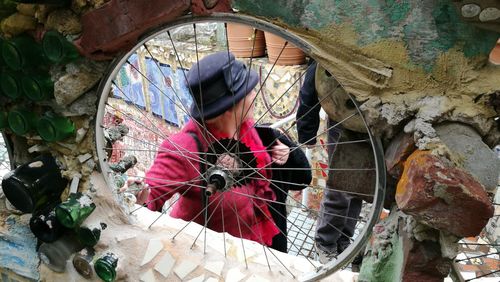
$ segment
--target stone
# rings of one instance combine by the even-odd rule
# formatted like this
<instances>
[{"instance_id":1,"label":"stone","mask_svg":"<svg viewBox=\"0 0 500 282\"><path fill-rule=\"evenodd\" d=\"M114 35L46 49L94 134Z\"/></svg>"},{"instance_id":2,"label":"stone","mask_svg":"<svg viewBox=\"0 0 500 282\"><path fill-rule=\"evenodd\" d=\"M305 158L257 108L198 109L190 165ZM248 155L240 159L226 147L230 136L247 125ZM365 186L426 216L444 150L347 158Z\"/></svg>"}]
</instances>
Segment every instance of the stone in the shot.
<instances>
[{"instance_id":1,"label":"stone","mask_svg":"<svg viewBox=\"0 0 500 282\"><path fill-rule=\"evenodd\" d=\"M155 265L154 269L160 273L163 277L167 278L169 275L175 263L175 260L169 252L167 251L157 264Z\"/></svg>"},{"instance_id":2,"label":"stone","mask_svg":"<svg viewBox=\"0 0 500 282\"><path fill-rule=\"evenodd\" d=\"M188 260L184 260L174 269L174 273L182 280L187 276L193 271L197 268L198 265Z\"/></svg>"},{"instance_id":3,"label":"stone","mask_svg":"<svg viewBox=\"0 0 500 282\"><path fill-rule=\"evenodd\" d=\"M66 69L67 73L61 76L54 84L54 96L57 103L62 106L67 106L95 86L99 81L102 76L104 70L101 65L96 65L90 62L77 65L69 64Z\"/></svg>"},{"instance_id":4,"label":"stone","mask_svg":"<svg viewBox=\"0 0 500 282\"><path fill-rule=\"evenodd\" d=\"M96 92L91 90L84 94L78 98L68 106L64 107L66 109L62 113L65 117L73 116L77 116L86 115L91 116L95 115L97 109L96 105L97 97Z\"/></svg>"},{"instance_id":5,"label":"stone","mask_svg":"<svg viewBox=\"0 0 500 282\"><path fill-rule=\"evenodd\" d=\"M500 169L500 161L493 150L491 149L483 142L481 137L473 127L460 123L444 123L435 127L436 132L441 141L446 145L453 155L452 160L456 158L467 172L473 175L484 187L487 191L491 192L495 191L497 185Z\"/></svg>"},{"instance_id":6,"label":"stone","mask_svg":"<svg viewBox=\"0 0 500 282\"><path fill-rule=\"evenodd\" d=\"M193 14L198 15L209 15L210 13L219 12L232 12L231 3L231 1L227 0L195 0L191 1L191 10Z\"/></svg>"},{"instance_id":7,"label":"stone","mask_svg":"<svg viewBox=\"0 0 500 282\"><path fill-rule=\"evenodd\" d=\"M398 206L404 213L414 216L416 220L433 228L448 232L461 237L476 236L482 229L493 215L493 207L487 194L481 184L475 180L472 176L463 170L452 166L449 161L433 155L428 151L417 150L407 159L402 176L398 183L396 194L396 201Z\"/></svg>"},{"instance_id":8,"label":"stone","mask_svg":"<svg viewBox=\"0 0 500 282\"><path fill-rule=\"evenodd\" d=\"M462 15L464 17L469 18L476 17L481 12L481 8L479 5L475 4L465 4L467 5L463 5L461 9Z\"/></svg>"},{"instance_id":9,"label":"stone","mask_svg":"<svg viewBox=\"0 0 500 282\"><path fill-rule=\"evenodd\" d=\"M34 17L28 16L19 13L15 13L1 21L0 26L2 33L9 37L15 36L31 30L35 30L36 26L36 21Z\"/></svg>"},{"instance_id":10,"label":"stone","mask_svg":"<svg viewBox=\"0 0 500 282\"><path fill-rule=\"evenodd\" d=\"M481 21L491 21L496 20L500 18L500 10L496 8L491 7L483 10L482 11L479 15L480 22Z\"/></svg>"},{"instance_id":11,"label":"stone","mask_svg":"<svg viewBox=\"0 0 500 282\"><path fill-rule=\"evenodd\" d=\"M36 10L36 5L32 4L27 4L19 3L16 8L19 13L23 15L30 16L32 17L35 16Z\"/></svg>"},{"instance_id":12,"label":"stone","mask_svg":"<svg viewBox=\"0 0 500 282\"><path fill-rule=\"evenodd\" d=\"M404 260L403 240L398 231L398 227L402 221L402 212L397 212L393 209L390 215L375 226L372 238L369 243L364 257L359 276L358 281L362 282L375 281L401 281L401 275L404 264Z\"/></svg>"},{"instance_id":13,"label":"stone","mask_svg":"<svg viewBox=\"0 0 500 282\"><path fill-rule=\"evenodd\" d=\"M48 30L56 30L64 35L74 35L79 33L83 30L78 16L72 11L68 9L58 9L48 14L45 24L45 28Z\"/></svg>"},{"instance_id":14,"label":"stone","mask_svg":"<svg viewBox=\"0 0 500 282\"><path fill-rule=\"evenodd\" d=\"M405 267L402 274L402 281L409 281L442 282L444 278L448 275L452 264L452 259L443 258L441 256L439 243L427 241L422 242L416 241L412 241L412 245L407 255Z\"/></svg>"},{"instance_id":15,"label":"stone","mask_svg":"<svg viewBox=\"0 0 500 282\"><path fill-rule=\"evenodd\" d=\"M163 250L163 242L162 244L161 240L155 239L151 239L149 242L149 243L140 266L142 266L148 263L162 250Z\"/></svg>"},{"instance_id":16,"label":"stone","mask_svg":"<svg viewBox=\"0 0 500 282\"><path fill-rule=\"evenodd\" d=\"M412 134L402 132L394 138L391 141L385 152L385 158L386 168L389 175L396 179L399 179L403 171L404 162L411 153L416 150L414 139Z\"/></svg>"},{"instance_id":17,"label":"stone","mask_svg":"<svg viewBox=\"0 0 500 282\"><path fill-rule=\"evenodd\" d=\"M90 153L85 153L87 154L79 155L78 158L79 162L82 163L83 163L89 159L93 157L92 156Z\"/></svg>"},{"instance_id":18,"label":"stone","mask_svg":"<svg viewBox=\"0 0 500 282\"><path fill-rule=\"evenodd\" d=\"M145 3L132 0L111 0L99 8L88 12L82 15L81 20L83 33L80 38L75 42L81 53L88 57L95 59L110 59L118 52L122 50L127 50L135 44L138 38L147 30L153 27L177 18L189 10L191 1L187 0L166 1L162 0L152 0Z\"/></svg>"}]
</instances>

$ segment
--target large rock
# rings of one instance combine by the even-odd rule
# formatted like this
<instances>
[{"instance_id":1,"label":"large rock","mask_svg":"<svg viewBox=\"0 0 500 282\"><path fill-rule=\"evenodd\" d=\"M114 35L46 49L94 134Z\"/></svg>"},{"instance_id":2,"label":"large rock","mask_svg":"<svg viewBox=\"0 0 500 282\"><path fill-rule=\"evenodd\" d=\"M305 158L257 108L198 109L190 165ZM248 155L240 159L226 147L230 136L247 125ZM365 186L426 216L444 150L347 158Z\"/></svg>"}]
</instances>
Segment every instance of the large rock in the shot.
<instances>
[{"instance_id":1,"label":"large rock","mask_svg":"<svg viewBox=\"0 0 500 282\"><path fill-rule=\"evenodd\" d=\"M105 64L90 62L91 61L77 65L75 64L68 64L66 67L66 72L62 74L57 74L54 76L58 78L54 85L54 96L57 103L62 106L66 106L73 102L96 85L102 76L106 66Z\"/></svg>"},{"instance_id":2,"label":"large rock","mask_svg":"<svg viewBox=\"0 0 500 282\"><path fill-rule=\"evenodd\" d=\"M500 168L500 161L493 151L483 142L481 136L470 126L460 123L446 123L435 127L436 133L441 140L449 149L460 162L464 169L471 174L484 186L487 191L494 192L497 185Z\"/></svg>"},{"instance_id":3,"label":"large rock","mask_svg":"<svg viewBox=\"0 0 500 282\"><path fill-rule=\"evenodd\" d=\"M414 140L412 134L401 132L391 141L385 152L385 159L386 167L388 174L397 179L399 179L403 171L404 167L404 163L407 157L416 149Z\"/></svg>"},{"instance_id":4,"label":"large rock","mask_svg":"<svg viewBox=\"0 0 500 282\"><path fill-rule=\"evenodd\" d=\"M82 53L89 57L96 59L108 59L113 57L115 53L132 47L136 42L139 36L143 34L146 30L177 18L182 15L189 9L191 0L152 0L148 1L120 0L111 0L98 9L89 12L83 15L81 19L83 32L81 37L75 42Z\"/></svg>"},{"instance_id":5,"label":"large rock","mask_svg":"<svg viewBox=\"0 0 500 282\"><path fill-rule=\"evenodd\" d=\"M412 246L407 255L405 267L402 281L406 281L410 282L414 281L425 282L442 282L444 278L448 275L452 264L452 259L444 258L441 255L439 243L428 241L418 242L420 241L412 241Z\"/></svg>"},{"instance_id":6,"label":"large rock","mask_svg":"<svg viewBox=\"0 0 500 282\"><path fill-rule=\"evenodd\" d=\"M474 236L479 233L493 215L493 207L487 194L481 184L473 177L463 170L452 166L449 162L433 155L428 151L416 150L406 161L403 173L397 187L396 196L396 201L400 209L407 214L414 216L416 220L437 229L442 230L461 237Z\"/></svg>"}]
</instances>

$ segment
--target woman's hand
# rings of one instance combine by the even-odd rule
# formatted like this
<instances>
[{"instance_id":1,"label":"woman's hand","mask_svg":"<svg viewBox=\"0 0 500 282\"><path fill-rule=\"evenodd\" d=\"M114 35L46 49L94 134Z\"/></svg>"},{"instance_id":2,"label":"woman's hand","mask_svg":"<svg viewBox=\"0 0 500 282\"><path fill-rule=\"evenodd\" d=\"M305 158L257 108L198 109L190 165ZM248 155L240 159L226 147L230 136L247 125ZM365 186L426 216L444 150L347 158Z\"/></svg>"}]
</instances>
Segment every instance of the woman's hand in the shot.
<instances>
[{"instance_id":1,"label":"woman's hand","mask_svg":"<svg viewBox=\"0 0 500 282\"><path fill-rule=\"evenodd\" d=\"M289 147L278 140L276 140L276 144L271 148L271 154L272 162L273 162L279 165L282 165L286 163L288 159L290 151Z\"/></svg>"}]
</instances>

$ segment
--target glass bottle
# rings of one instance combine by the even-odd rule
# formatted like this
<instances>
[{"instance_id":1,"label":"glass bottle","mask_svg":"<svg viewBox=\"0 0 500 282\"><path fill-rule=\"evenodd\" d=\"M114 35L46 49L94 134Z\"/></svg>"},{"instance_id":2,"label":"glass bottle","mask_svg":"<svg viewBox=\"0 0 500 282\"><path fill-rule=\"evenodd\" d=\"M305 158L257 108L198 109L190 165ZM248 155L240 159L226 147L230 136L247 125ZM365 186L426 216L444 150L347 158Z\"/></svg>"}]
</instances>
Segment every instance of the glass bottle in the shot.
<instances>
[{"instance_id":1,"label":"glass bottle","mask_svg":"<svg viewBox=\"0 0 500 282\"><path fill-rule=\"evenodd\" d=\"M39 211L33 214L33 216L31 217L29 225L32 232L37 238L43 242L50 243L55 241L60 238L67 229L64 227L57 221L55 213L55 206L60 202L56 202L48 207L43 208Z\"/></svg>"},{"instance_id":2,"label":"glass bottle","mask_svg":"<svg viewBox=\"0 0 500 282\"><path fill-rule=\"evenodd\" d=\"M0 79L0 89L4 96L6 96L14 100L22 96L21 85L21 79L22 75L20 73L11 71L4 70L1 72Z\"/></svg>"},{"instance_id":3,"label":"glass bottle","mask_svg":"<svg viewBox=\"0 0 500 282\"><path fill-rule=\"evenodd\" d=\"M60 204L56 207L56 214L57 218L62 225L68 228L74 228L78 226L95 210L96 206L88 195L79 192L70 194L69 199L64 202Z\"/></svg>"},{"instance_id":4,"label":"glass bottle","mask_svg":"<svg viewBox=\"0 0 500 282\"><path fill-rule=\"evenodd\" d=\"M7 66L13 70L19 71L46 65L46 60L43 54L40 44L36 43L34 39L26 35L21 35L9 40L5 40L2 45L1 54L4 61Z\"/></svg>"},{"instance_id":5,"label":"glass bottle","mask_svg":"<svg viewBox=\"0 0 500 282\"><path fill-rule=\"evenodd\" d=\"M29 99L36 102L47 100L53 97L54 89L54 84L51 79L50 75L46 73L38 73L34 74L26 75L21 78L21 87L24 95Z\"/></svg>"},{"instance_id":6,"label":"glass bottle","mask_svg":"<svg viewBox=\"0 0 500 282\"><path fill-rule=\"evenodd\" d=\"M60 169L55 160L51 155L44 154L18 167L10 173L5 176L2 181L2 188L6 197L15 208L25 213L32 213L42 209L56 202L60 201L60 195L67 185L68 181L61 175Z\"/></svg>"},{"instance_id":7,"label":"glass bottle","mask_svg":"<svg viewBox=\"0 0 500 282\"><path fill-rule=\"evenodd\" d=\"M75 46L69 41L61 34L56 31L47 31L44 35L42 42L42 48L44 53L48 60L56 64L64 64L73 61L79 57L79 54Z\"/></svg>"},{"instance_id":8,"label":"glass bottle","mask_svg":"<svg viewBox=\"0 0 500 282\"><path fill-rule=\"evenodd\" d=\"M7 113L3 111L0 111L0 129L3 129L7 127L8 126L8 122Z\"/></svg>"},{"instance_id":9,"label":"glass bottle","mask_svg":"<svg viewBox=\"0 0 500 282\"><path fill-rule=\"evenodd\" d=\"M98 223L100 224L90 225L83 224L77 229L76 233L79 240L84 246L88 246L90 247L95 246L98 242L100 238L102 230L106 229L107 225L104 223Z\"/></svg>"},{"instance_id":10,"label":"glass bottle","mask_svg":"<svg viewBox=\"0 0 500 282\"><path fill-rule=\"evenodd\" d=\"M17 135L23 135L35 128L36 120L36 114L31 111L25 109L19 108L9 112L8 117L8 121L10 129Z\"/></svg>"},{"instance_id":11,"label":"glass bottle","mask_svg":"<svg viewBox=\"0 0 500 282\"><path fill-rule=\"evenodd\" d=\"M58 240L54 242L50 243L42 243L39 248L38 253L40 259L47 267L56 272L64 272L66 267L66 263L72 254L79 251L83 249L83 246L74 237L71 233L67 233Z\"/></svg>"},{"instance_id":12,"label":"glass bottle","mask_svg":"<svg viewBox=\"0 0 500 282\"><path fill-rule=\"evenodd\" d=\"M73 122L69 119L65 117L56 116L51 113L47 113L42 117L41 117L37 124L37 131L41 138L47 142L51 142L60 141L74 135L75 133L75 126Z\"/></svg>"},{"instance_id":13,"label":"glass bottle","mask_svg":"<svg viewBox=\"0 0 500 282\"><path fill-rule=\"evenodd\" d=\"M118 257L114 254L109 252L97 259L97 260L94 265L94 269L96 273L103 281L107 282L111 282L115 280L116 278L116 269L118 262Z\"/></svg>"},{"instance_id":14,"label":"glass bottle","mask_svg":"<svg viewBox=\"0 0 500 282\"><path fill-rule=\"evenodd\" d=\"M85 278L87 279L91 279L92 278L94 273L93 264L95 253L94 249L90 247L86 247L79 252L74 255L72 262L74 267L77 272Z\"/></svg>"}]
</instances>

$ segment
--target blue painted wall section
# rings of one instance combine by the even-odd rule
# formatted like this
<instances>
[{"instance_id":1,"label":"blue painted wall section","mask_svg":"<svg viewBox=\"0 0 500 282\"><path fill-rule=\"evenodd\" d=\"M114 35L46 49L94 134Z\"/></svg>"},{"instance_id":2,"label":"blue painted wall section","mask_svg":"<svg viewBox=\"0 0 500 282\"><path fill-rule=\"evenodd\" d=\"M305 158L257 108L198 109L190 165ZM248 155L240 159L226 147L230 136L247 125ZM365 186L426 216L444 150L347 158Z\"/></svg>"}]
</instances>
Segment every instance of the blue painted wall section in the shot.
<instances>
[{"instance_id":1,"label":"blue painted wall section","mask_svg":"<svg viewBox=\"0 0 500 282\"><path fill-rule=\"evenodd\" d=\"M453 48L461 50L466 57L486 56L494 46L500 34L480 29L461 20L451 0L427 0L419 1L397 0L384 1L376 0L336 0L332 1L316 0L297 0L293 1L281 0L270 1L260 0L234 0L234 7L245 13L273 18L293 27L312 29L318 31L336 26L351 27L357 34L357 45L361 47L384 40L393 40L403 42L407 48L411 63L422 67L427 71L431 71L436 63L436 59L443 53Z\"/></svg>"},{"instance_id":2,"label":"blue painted wall section","mask_svg":"<svg viewBox=\"0 0 500 282\"><path fill-rule=\"evenodd\" d=\"M4 225L0 227L0 269L8 269L24 277L30 278L35 280L39 279L38 267L39 261L36 249L36 239L29 229L28 220L21 220L20 216L11 215L6 218Z\"/></svg>"}]
</instances>

